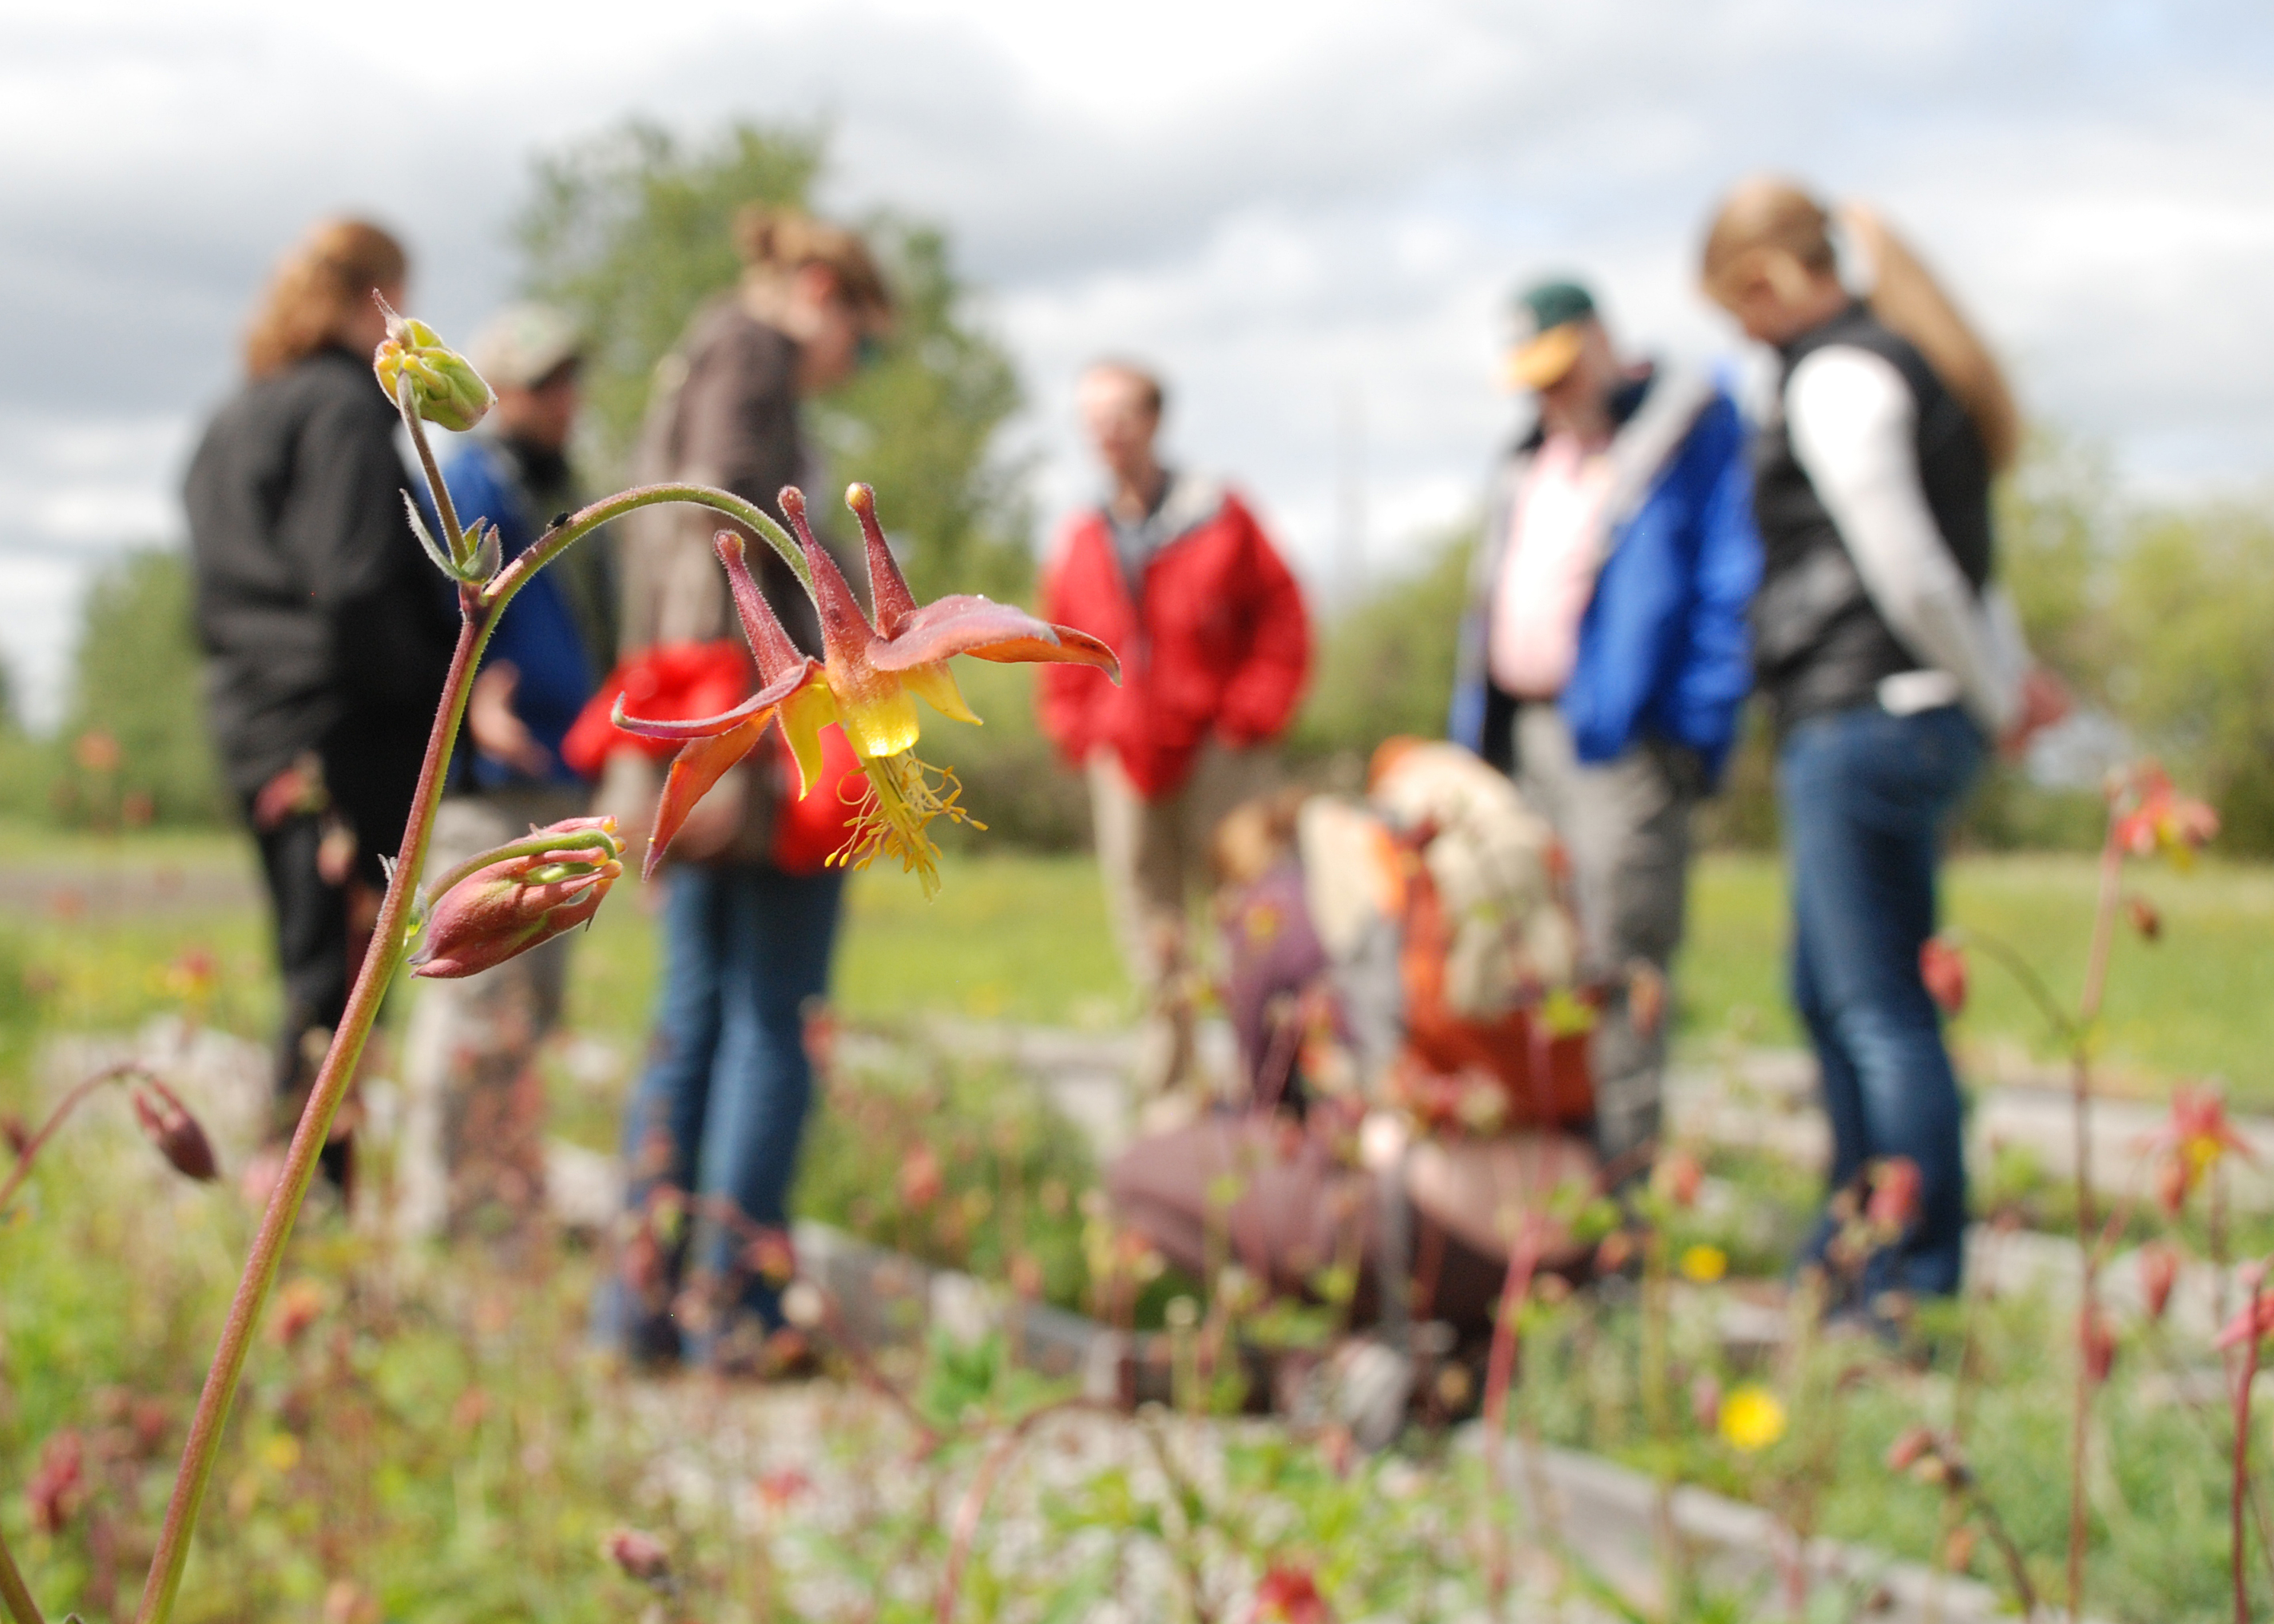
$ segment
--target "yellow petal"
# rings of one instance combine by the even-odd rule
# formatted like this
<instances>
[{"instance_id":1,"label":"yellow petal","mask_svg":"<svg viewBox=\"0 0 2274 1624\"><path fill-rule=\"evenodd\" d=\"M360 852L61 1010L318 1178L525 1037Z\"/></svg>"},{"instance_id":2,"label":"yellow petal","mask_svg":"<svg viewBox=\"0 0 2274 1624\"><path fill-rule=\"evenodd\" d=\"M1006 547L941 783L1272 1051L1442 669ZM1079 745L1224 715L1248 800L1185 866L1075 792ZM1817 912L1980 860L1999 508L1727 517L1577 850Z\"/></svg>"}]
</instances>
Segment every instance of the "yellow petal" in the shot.
<instances>
[{"instance_id":1,"label":"yellow petal","mask_svg":"<svg viewBox=\"0 0 2274 1624\"><path fill-rule=\"evenodd\" d=\"M831 692L824 684L817 682L801 686L782 706L779 718L799 774L799 797L803 797L821 778L823 771L823 747L818 736L820 729L838 720L836 706Z\"/></svg>"},{"instance_id":2,"label":"yellow petal","mask_svg":"<svg viewBox=\"0 0 2274 1624\"><path fill-rule=\"evenodd\" d=\"M832 688L839 718L857 755L867 760L898 755L914 744L920 735L920 720L913 697L895 676L864 685L867 691L850 694Z\"/></svg>"},{"instance_id":3,"label":"yellow petal","mask_svg":"<svg viewBox=\"0 0 2274 1624\"><path fill-rule=\"evenodd\" d=\"M982 725L982 720L969 708L948 665L943 661L911 668L900 676L903 684L945 718L975 725Z\"/></svg>"}]
</instances>

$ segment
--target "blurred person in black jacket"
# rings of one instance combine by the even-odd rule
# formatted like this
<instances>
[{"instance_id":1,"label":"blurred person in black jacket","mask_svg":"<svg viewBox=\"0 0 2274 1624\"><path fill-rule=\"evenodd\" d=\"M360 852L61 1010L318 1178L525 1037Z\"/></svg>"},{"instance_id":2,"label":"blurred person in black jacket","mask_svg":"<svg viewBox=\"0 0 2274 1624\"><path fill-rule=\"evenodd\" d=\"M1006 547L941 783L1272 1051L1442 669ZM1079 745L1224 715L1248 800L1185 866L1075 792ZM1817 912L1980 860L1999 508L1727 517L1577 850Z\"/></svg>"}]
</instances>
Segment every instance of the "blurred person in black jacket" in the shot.
<instances>
[{"instance_id":1,"label":"blurred person in black jacket","mask_svg":"<svg viewBox=\"0 0 2274 1624\"><path fill-rule=\"evenodd\" d=\"M399 243L372 224L343 219L320 224L280 262L245 336L246 384L215 413L192 463L185 487L209 712L227 778L246 809L270 894L285 1006L276 1058L279 1137L291 1132L367 944L386 881L380 857L395 850L412 804L422 755L454 647L456 621L405 517L406 470L395 447L396 412L373 375L371 358L386 329L373 294L403 304L408 265ZM342 1130L323 1161L328 1175L344 1188L351 1159Z\"/></svg>"}]
</instances>

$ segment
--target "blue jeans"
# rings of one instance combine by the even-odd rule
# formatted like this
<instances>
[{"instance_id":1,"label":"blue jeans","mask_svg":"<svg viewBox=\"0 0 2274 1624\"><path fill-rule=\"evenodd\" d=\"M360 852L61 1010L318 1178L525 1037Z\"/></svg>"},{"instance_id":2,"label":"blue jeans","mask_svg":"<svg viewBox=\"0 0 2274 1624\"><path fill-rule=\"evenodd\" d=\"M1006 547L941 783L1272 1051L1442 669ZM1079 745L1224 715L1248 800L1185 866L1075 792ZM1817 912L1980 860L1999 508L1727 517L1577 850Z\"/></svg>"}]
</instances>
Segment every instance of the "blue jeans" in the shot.
<instances>
[{"instance_id":1,"label":"blue jeans","mask_svg":"<svg viewBox=\"0 0 2274 1624\"><path fill-rule=\"evenodd\" d=\"M1918 954L1937 926L1936 875L1942 830L1984 761L1985 744L1976 726L1954 706L1898 718L1871 706L1809 719L1792 729L1779 753L1779 804L1790 860L1794 925L1792 994L1816 1048L1834 1145L1830 1184L1836 1191L1876 1159L1903 1155L1916 1163L1924 1178L1919 1219L1901 1242L1873 1257L1860 1284L1866 1298L1889 1288L1931 1295L1954 1292L1961 1278L1966 1201L1961 1099L1936 1007L1922 982ZM1833 1228L1827 1212L1808 1250L1818 1256Z\"/></svg>"},{"instance_id":2,"label":"blue jeans","mask_svg":"<svg viewBox=\"0 0 2274 1624\"><path fill-rule=\"evenodd\" d=\"M664 975L649 1058L628 1109L622 1150L629 1173L628 1211L636 1218L646 1210L651 1192L664 1183L697 1197L692 1224L664 1238L663 1279L642 1294L615 1281L600 1308L599 1333L647 1356L677 1354L681 1329L699 1331L702 1344L725 1325L680 1327L672 1322L680 1273L689 1263L704 1278L723 1318L754 1313L767 1330L780 1323L776 1288L749 1260L747 1248L753 1227L782 1227L813 1086L802 1029L807 1007L826 992L844 881L842 869L794 875L765 865L681 865L669 871L663 917Z\"/></svg>"}]
</instances>

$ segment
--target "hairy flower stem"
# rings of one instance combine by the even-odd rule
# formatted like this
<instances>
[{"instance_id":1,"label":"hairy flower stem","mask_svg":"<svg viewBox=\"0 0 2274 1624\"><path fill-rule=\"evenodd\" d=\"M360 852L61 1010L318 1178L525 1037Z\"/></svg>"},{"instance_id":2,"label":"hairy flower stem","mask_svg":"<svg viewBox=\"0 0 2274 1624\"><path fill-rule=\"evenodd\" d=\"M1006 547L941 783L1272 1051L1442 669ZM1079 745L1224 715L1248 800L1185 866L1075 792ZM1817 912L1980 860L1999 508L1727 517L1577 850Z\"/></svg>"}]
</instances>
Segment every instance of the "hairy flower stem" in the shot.
<instances>
[{"instance_id":1,"label":"hairy flower stem","mask_svg":"<svg viewBox=\"0 0 2274 1624\"><path fill-rule=\"evenodd\" d=\"M200 1397L136 1618L136 1624L165 1624L179 1590L199 1514L214 1471L221 1439L258 1324L332 1125L374 1024L384 993L404 954L411 909L452 752L481 654L499 614L538 568L598 526L644 505L681 501L709 507L779 536L779 531L756 509L727 493L692 484L645 487L594 503L549 532L483 588L461 586L462 624L398 853L397 866L343 1016L286 1153L285 1162L263 1214ZM776 550L795 555L784 537ZM436 479L438 507L446 500Z\"/></svg>"},{"instance_id":2,"label":"hairy flower stem","mask_svg":"<svg viewBox=\"0 0 2274 1624\"><path fill-rule=\"evenodd\" d=\"M809 593L813 590L810 570L801 550L776 522L757 507L729 493L707 487L684 483L666 483L634 487L592 504L549 528L483 588L483 602L493 608L501 607L528 579L582 536L606 522L643 507L677 502L710 507L742 525L781 557Z\"/></svg>"},{"instance_id":3,"label":"hairy flower stem","mask_svg":"<svg viewBox=\"0 0 2274 1624\"><path fill-rule=\"evenodd\" d=\"M345 1009L290 1143L282 1171L264 1212L194 1415L137 1618L138 1624L160 1624L169 1616L181 1581L196 1520L211 1477L222 1435L258 1323L329 1132L405 946L410 908L451 750L491 617L474 605L470 601L422 768L396 870Z\"/></svg>"}]
</instances>

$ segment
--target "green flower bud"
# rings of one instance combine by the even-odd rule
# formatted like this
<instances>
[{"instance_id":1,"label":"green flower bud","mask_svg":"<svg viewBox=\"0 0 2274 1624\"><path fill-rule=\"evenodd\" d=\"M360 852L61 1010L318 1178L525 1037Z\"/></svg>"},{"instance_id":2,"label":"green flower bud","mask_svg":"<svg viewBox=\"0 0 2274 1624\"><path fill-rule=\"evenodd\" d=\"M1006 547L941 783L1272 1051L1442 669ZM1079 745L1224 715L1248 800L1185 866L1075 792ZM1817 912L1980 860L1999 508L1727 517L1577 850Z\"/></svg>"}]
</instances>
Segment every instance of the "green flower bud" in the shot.
<instances>
[{"instance_id":1,"label":"green flower bud","mask_svg":"<svg viewBox=\"0 0 2274 1624\"><path fill-rule=\"evenodd\" d=\"M390 399L400 400L403 382L409 382L411 405L422 419L456 432L472 428L486 414L495 398L488 385L465 359L443 344L435 330L424 322L398 314L381 302L388 317L388 336L374 351L374 373Z\"/></svg>"}]
</instances>

